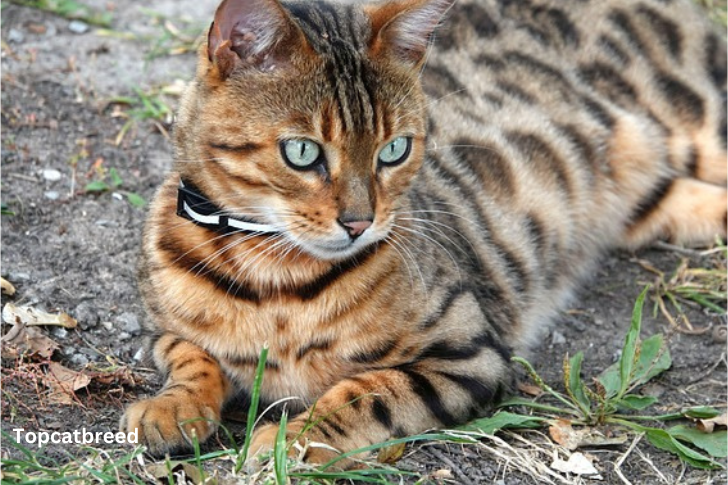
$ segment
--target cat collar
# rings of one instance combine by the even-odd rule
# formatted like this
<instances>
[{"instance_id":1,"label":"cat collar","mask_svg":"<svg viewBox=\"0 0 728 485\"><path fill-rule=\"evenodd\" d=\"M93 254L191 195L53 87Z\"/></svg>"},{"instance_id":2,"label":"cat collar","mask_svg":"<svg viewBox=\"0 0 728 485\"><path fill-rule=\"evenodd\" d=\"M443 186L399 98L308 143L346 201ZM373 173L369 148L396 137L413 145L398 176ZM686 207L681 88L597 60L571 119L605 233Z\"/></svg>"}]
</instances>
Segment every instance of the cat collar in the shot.
<instances>
[{"instance_id":1,"label":"cat collar","mask_svg":"<svg viewBox=\"0 0 728 485\"><path fill-rule=\"evenodd\" d=\"M224 210L217 206L206 197L193 183L181 180L178 188L177 215L193 222L198 225L221 232L233 232L274 233L279 231L273 226L259 223L236 216L225 215Z\"/></svg>"}]
</instances>

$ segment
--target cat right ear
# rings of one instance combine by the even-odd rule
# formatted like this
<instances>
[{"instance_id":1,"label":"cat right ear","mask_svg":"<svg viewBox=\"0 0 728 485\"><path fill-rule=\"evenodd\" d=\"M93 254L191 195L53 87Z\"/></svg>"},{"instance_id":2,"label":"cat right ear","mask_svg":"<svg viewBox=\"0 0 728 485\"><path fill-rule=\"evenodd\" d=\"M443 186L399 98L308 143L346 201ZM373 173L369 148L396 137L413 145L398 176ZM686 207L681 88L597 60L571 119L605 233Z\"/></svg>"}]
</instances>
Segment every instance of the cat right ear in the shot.
<instances>
[{"instance_id":1,"label":"cat right ear","mask_svg":"<svg viewBox=\"0 0 728 485\"><path fill-rule=\"evenodd\" d=\"M287 13L277 0L224 0L217 9L214 20L209 30L207 48L208 58L224 81L239 66L264 70L272 70L286 65L295 49L303 47L306 43L304 36L298 27L292 22Z\"/></svg>"}]
</instances>

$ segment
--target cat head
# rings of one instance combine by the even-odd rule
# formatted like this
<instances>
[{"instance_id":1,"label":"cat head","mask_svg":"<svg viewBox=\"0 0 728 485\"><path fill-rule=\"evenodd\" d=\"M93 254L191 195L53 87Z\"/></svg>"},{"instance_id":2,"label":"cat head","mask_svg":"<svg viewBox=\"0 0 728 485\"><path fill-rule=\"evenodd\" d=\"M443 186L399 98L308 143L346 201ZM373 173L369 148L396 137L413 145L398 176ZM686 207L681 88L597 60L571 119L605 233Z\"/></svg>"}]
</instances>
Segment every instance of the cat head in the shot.
<instances>
[{"instance_id":1,"label":"cat head","mask_svg":"<svg viewBox=\"0 0 728 485\"><path fill-rule=\"evenodd\" d=\"M451 0L397 0L387 3L363 5L304 1L280 4L277 0L225 0L218 8L205 45L201 49L197 76L182 102L175 133L178 170L226 212L274 226L285 239L312 257L328 260L344 259L387 237L395 225L397 210L402 208L406 192L424 159L426 129L426 101L418 81L432 32L449 6Z\"/></svg>"}]
</instances>

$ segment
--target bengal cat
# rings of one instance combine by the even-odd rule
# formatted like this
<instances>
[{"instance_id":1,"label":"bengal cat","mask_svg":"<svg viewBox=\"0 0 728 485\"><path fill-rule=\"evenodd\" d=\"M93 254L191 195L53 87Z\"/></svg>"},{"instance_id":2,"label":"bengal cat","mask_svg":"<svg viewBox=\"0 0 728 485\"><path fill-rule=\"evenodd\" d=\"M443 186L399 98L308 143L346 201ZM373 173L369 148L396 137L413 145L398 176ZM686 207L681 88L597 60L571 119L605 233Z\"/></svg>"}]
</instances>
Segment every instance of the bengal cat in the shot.
<instances>
[{"instance_id":1,"label":"bengal cat","mask_svg":"<svg viewBox=\"0 0 728 485\"><path fill-rule=\"evenodd\" d=\"M580 279L607 249L639 247L657 239L700 245L726 233L726 44L689 0L462 0L401 0L364 4L321 1L225 0L220 6L199 57L197 74L182 100L175 131L176 165L155 197L144 233L139 283L150 318L147 328L151 355L167 382L157 396L131 405L120 423L124 430L138 429L140 439L155 455L189 448L193 431L203 441L214 432L224 404L250 392L261 347L270 345L261 397L266 403L294 396L287 407L300 413L289 422L288 437L295 437L311 415L321 421L299 441L324 442L341 452L436 427L451 427L482 414L509 384L510 357L529 348L569 299ZM276 425L266 425L256 430L251 450L258 453L272 447ZM334 452L311 446L306 459L318 463Z\"/></svg>"}]
</instances>

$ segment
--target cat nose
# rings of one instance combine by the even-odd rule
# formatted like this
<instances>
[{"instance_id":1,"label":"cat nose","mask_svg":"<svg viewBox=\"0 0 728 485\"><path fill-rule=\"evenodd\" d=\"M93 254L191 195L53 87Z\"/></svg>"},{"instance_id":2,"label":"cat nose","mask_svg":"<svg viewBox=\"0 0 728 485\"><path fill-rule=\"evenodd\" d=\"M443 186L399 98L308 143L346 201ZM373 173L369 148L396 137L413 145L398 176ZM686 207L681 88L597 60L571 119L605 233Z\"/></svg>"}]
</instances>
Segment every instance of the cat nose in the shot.
<instances>
[{"instance_id":1,"label":"cat nose","mask_svg":"<svg viewBox=\"0 0 728 485\"><path fill-rule=\"evenodd\" d=\"M350 237L354 239L358 237L368 228L372 225L372 220L347 220L342 218L337 221L346 229Z\"/></svg>"}]
</instances>

